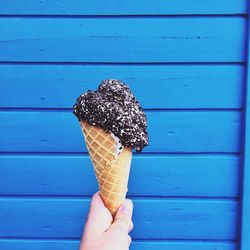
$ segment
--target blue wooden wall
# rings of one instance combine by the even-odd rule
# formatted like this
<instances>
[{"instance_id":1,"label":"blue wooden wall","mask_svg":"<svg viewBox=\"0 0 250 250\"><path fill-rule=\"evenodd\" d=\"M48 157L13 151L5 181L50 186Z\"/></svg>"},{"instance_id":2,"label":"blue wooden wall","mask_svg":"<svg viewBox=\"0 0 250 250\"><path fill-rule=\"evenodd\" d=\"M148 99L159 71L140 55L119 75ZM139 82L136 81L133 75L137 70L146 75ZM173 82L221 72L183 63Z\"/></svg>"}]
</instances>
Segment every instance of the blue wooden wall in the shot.
<instances>
[{"instance_id":1,"label":"blue wooden wall","mask_svg":"<svg viewBox=\"0 0 250 250\"><path fill-rule=\"evenodd\" d=\"M249 183L246 176L250 176L248 169L243 166L250 161L244 146L250 144L246 121L250 122L250 111L246 117L247 103L246 97L247 75L247 54L248 28L247 0L168 0L164 1L156 0L146 1L98 0L0 0L0 197L0 250L77 250L91 195L97 190L96 182L77 119L72 115L72 106L79 94L89 89L95 89L102 79L119 78L128 83L147 113L150 145L142 154L134 154L129 185L129 196L133 199L135 206L132 250L228 250L249 249L248 231L249 226L244 219L250 219L248 203L250 194L247 190Z\"/></svg>"}]
</instances>

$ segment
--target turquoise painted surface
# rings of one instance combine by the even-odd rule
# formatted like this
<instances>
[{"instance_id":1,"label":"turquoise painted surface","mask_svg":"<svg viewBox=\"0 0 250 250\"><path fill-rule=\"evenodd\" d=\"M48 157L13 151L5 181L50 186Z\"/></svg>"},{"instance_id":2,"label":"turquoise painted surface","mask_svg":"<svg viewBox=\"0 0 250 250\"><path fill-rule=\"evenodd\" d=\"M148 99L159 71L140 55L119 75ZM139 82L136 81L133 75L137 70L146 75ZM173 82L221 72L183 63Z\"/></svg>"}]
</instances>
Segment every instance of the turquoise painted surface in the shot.
<instances>
[{"instance_id":1,"label":"turquoise painted surface","mask_svg":"<svg viewBox=\"0 0 250 250\"><path fill-rule=\"evenodd\" d=\"M158 155L150 154L148 155L135 155L132 162L131 175L129 183L129 195L134 197L147 196L176 197L188 196L191 197L227 197L234 198L239 197L239 170L240 158L238 155L202 154L198 155L192 154L188 155L178 154L174 155L170 154L166 155L164 154ZM40 155L33 154L0 156L1 165L0 186L0 195L74 195L76 196L93 194L97 189L97 186L89 157L86 155L51 155L51 153ZM150 183L150 185L142 185L142 183ZM209 183L208 180L214 180ZM15 178L18 177L18 182Z\"/></svg>"},{"instance_id":2,"label":"turquoise painted surface","mask_svg":"<svg viewBox=\"0 0 250 250\"><path fill-rule=\"evenodd\" d=\"M121 0L104 0L101 2L84 0L80 1L74 0L54 0L46 1L34 0L31 2L28 0L10 0L2 6L1 11L2 14L11 15L134 15L158 15L160 14L165 15L171 14L175 15L182 14L247 14L247 0L223 0L219 1L213 0L208 1L194 0L173 0L159 1L161 0L149 1L137 0L125 2Z\"/></svg>"},{"instance_id":3,"label":"turquoise painted surface","mask_svg":"<svg viewBox=\"0 0 250 250\"><path fill-rule=\"evenodd\" d=\"M98 189L78 123L71 111L75 98L82 92L96 87L103 78L120 78L129 84L148 114L150 145L143 154L134 154L128 194L134 201L135 207L132 250L142 249L197 250L247 250L249 246L247 220L249 213L247 188L249 184L247 163L249 159L247 130L249 118L247 114L246 88L248 67L248 9L246 0L209 1L195 0L150 1L146 3L139 0L125 2L120 0L104 1L90 1L60 0L44 1L12 0L0 2L0 179L0 249L9 250L51 249L56 250L77 250L91 195ZM244 177L244 189L241 183ZM242 213L242 199L244 204Z\"/></svg>"},{"instance_id":4,"label":"turquoise painted surface","mask_svg":"<svg viewBox=\"0 0 250 250\"><path fill-rule=\"evenodd\" d=\"M25 18L4 18L0 19L0 23L1 29L0 38L3 42L0 45L1 52L0 57L0 61L43 62L92 62L113 63L126 62L130 63L151 62L244 62L245 32L246 20L245 16L221 17L199 17L194 18L186 17L178 17L164 18L160 17L150 18L137 18L133 17L129 18L120 17L116 18L105 18L101 17L87 18L81 17L73 18L37 18L33 17ZM44 27L39 30L38 27Z\"/></svg>"},{"instance_id":5,"label":"turquoise painted surface","mask_svg":"<svg viewBox=\"0 0 250 250\"><path fill-rule=\"evenodd\" d=\"M85 90L93 88L94 83L99 83L102 79L106 79L110 77L123 79L124 81L129 82L131 88L140 101L144 108L151 109L226 109L239 109L243 107L243 90L245 71L245 65L241 64L234 64L184 65L180 64L172 65L89 65L39 65L35 64L27 65L14 64L12 65L0 65L0 82L4 82L8 86L2 89L3 93L0 100L1 107L25 108L32 106L32 108L71 108L77 95ZM25 96L25 98L15 98L18 96Z\"/></svg>"}]
</instances>

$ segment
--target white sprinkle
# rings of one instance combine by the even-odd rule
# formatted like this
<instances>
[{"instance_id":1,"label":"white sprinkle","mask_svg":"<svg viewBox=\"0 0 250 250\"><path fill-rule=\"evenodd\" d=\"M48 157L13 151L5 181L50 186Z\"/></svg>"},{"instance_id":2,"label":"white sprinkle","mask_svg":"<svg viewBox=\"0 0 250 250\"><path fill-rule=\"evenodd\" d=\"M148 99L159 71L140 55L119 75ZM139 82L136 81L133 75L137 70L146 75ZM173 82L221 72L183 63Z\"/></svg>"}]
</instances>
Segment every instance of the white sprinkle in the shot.
<instances>
[{"instance_id":1,"label":"white sprinkle","mask_svg":"<svg viewBox=\"0 0 250 250\"><path fill-rule=\"evenodd\" d=\"M119 138L112 133L111 134L111 135L115 141L116 142L115 151L116 156L117 156L122 152L123 148L124 148L119 139Z\"/></svg>"}]
</instances>

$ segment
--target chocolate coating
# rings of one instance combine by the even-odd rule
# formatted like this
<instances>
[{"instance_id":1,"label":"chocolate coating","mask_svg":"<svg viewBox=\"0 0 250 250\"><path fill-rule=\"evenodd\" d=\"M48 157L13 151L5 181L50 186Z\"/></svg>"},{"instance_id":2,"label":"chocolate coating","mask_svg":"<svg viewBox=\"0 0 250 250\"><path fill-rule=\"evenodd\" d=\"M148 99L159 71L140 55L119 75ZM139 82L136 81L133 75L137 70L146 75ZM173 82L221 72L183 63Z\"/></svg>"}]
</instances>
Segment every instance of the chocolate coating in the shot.
<instances>
[{"instance_id":1,"label":"chocolate coating","mask_svg":"<svg viewBox=\"0 0 250 250\"><path fill-rule=\"evenodd\" d=\"M119 80L109 79L101 82L101 83L96 91L88 91L82 94L77 98L77 102L74 106L74 113L78 119L86 121L90 124L102 127L106 132L111 132L120 139L121 143L123 146L135 148L137 152L141 152L144 147L148 145L147 120L143 111L135 97L126 84Z\"/></svg>"}]
</instances>

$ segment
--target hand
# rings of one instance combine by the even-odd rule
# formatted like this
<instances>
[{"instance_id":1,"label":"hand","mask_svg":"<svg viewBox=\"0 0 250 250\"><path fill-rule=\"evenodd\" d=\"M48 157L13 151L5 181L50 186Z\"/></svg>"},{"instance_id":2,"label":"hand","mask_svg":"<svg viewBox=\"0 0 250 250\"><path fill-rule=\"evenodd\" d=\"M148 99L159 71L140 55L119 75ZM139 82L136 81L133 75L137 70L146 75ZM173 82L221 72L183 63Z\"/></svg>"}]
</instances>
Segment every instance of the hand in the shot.
<instances>
[{"instance_id":1,"label":"hand","mask_svg":"<svg viewBox=\"0 0 250 250\"><path fill-rule=\"evenodd\" d=\"M98 191L92 198L90 209L87 221L84 230L79 250L128 250L131 243L131 238L128 233L132 230L133 224L131 219L132 215L133 205L131 200L127 199L125 201L118 210L116 214L114 220L108 209L105 207L100 195Z\"/></svg>"}]
</instances>

